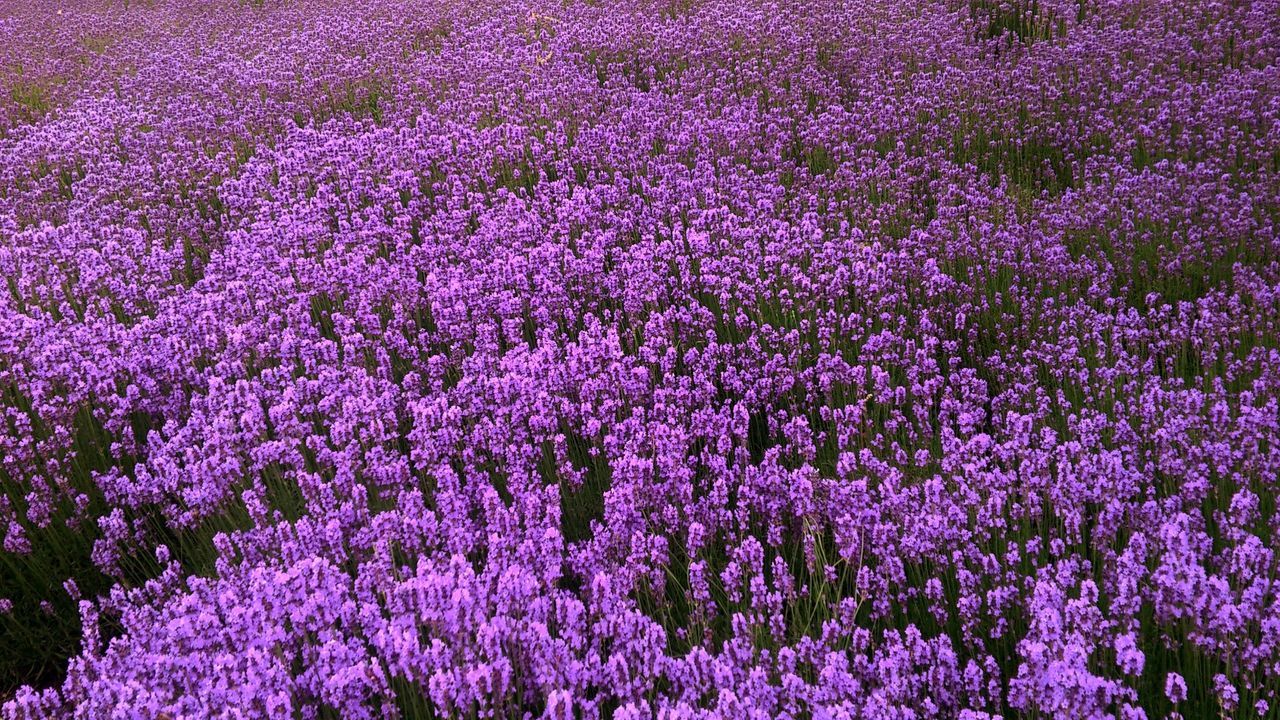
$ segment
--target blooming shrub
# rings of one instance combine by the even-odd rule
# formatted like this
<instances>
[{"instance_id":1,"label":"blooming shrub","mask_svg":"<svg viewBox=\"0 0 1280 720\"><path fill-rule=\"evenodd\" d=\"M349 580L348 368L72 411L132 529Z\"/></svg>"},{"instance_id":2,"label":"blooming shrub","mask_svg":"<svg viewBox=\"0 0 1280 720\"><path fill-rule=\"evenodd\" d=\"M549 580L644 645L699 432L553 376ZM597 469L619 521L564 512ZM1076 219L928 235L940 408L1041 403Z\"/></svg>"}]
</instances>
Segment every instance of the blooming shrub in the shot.
<instances>
[{"instance_id":1,"label":"blooming shrub","mask_svg":"<svg viewBox=\"0 0 1280 720\"><path fill-rule=\"evenodd\" d=\"M5 720L45 718L999 718L1267 717L1280 689L1280 2L1024 0L495 0L243 0L44 3L0 0L0 638L0 695Z\"/></svg>"}]
</instances>

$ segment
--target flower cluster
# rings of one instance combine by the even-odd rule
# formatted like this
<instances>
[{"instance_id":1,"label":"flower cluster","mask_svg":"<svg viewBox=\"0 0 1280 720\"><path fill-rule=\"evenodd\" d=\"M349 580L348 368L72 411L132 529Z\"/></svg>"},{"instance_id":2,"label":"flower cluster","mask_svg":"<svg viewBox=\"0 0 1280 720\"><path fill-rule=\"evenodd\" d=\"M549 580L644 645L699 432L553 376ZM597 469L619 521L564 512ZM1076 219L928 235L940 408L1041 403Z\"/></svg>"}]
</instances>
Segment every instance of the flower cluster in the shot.
<instances>
[{"instance_id":1,"label":"flower cluster","mask_svg":"<svg viewBox=\"0 0 1280 720\"><path fill-rule=\"evenodd\" d=\"M0 638L0 695L5 720L56 718L885 718L1266 718L1280 698L1280 1L1087 0L494 0L151 0L36 3L0 0Z\"/></svg>"}]
</instances>

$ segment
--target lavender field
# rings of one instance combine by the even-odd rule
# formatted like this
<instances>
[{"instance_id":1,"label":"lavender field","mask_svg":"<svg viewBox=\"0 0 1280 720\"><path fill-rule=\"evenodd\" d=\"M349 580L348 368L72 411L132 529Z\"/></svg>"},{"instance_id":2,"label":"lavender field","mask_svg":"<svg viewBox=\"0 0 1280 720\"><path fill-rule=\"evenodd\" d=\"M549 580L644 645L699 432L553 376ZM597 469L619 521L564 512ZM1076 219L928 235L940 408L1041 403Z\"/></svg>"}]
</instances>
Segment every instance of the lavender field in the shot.
<instances>
[{"instance_id":1,"label":"lavender field","mask_svg":"<svg viewBox=\"0 0 1280 720\"><path fill-rule=\"evenodd\" d=\"M1278 718L1280 706L1280 0L0 0L0 716L3 720L497 718L893 720Z\"/></svg>"}]
</instances>

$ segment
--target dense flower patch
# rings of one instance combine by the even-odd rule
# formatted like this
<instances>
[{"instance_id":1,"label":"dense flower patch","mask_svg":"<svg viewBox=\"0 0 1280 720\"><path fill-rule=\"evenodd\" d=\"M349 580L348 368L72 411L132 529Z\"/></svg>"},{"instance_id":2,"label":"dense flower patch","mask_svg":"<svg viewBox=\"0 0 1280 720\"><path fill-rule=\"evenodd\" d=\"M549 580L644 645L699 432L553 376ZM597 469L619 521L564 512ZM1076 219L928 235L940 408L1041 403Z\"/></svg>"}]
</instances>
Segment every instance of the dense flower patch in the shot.
<instances>
[{"instance_id":1,"label":"dense flower patch","mask_svg":"<svg viewBox=\"0 0 1280 720\"><path fill-rule=\"evenodd\" d=\"M0 696L5 720L36 718L995 718L1275 717L1280 688L1280 2L1100 0L400 0L0 1Z\"/></svg>"}]
</instances>

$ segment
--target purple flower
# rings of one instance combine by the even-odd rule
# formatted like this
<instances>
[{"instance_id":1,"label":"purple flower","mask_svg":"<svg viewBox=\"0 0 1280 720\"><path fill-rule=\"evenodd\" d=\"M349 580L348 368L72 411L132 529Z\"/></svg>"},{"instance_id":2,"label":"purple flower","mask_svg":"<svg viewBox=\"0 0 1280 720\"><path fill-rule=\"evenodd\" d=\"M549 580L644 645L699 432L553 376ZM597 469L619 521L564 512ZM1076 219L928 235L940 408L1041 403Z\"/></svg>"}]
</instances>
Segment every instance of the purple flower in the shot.
<instances>
[{"instance_id":1,"label":"purple flower","mask_svg":"<svg viewBox=\"0 0 1280 720\"><path fill-rule=\"evenodd\" d=\"M1165 693L1167 698L1175 704L1183 702L1187 697L1187 687L1185 681L1182 676L1175 672L1171 672L1166 676L1165 685Z\"/></svg>"}]
</instances>

